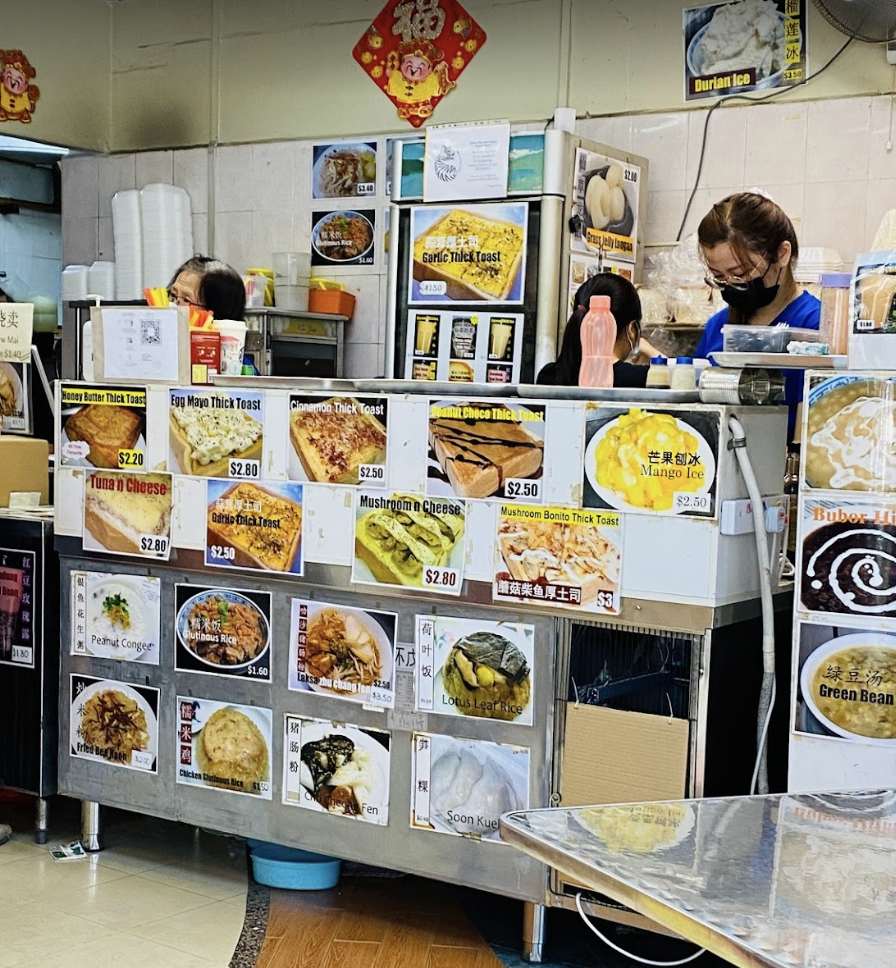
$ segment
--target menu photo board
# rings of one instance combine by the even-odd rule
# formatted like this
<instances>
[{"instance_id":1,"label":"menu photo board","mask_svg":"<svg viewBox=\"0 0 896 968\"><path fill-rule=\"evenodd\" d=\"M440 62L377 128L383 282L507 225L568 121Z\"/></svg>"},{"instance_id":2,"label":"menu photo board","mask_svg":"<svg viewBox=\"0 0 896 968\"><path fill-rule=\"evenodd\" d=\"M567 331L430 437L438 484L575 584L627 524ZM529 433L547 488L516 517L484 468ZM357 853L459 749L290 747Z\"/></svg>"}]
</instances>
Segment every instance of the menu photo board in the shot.
<instances>
[{"instance_id":1,"label":"menu photo board","mask_svg":"<svg viewBox=\"0 0 896 968\"><path fill-rule=\"evenodd\" d=\"M31 359L33 332L34 303L0 303L0 360L9 362L26 363Z\"/></svg>"},{"instance_id":2,"label":"menu photo board","mask_svg":"<svg viewBox=\"0 0 896 968\"><path fill-rule=\"evenodd\" d=\"M445 400L432 399L429 404L427 481L426 492L430 496L472 499L522 499L532 502L541 501L547 422L546 405L523 403L514 398L503 400L465 401L463 396Z\"/></svg>"},{"instance_id":3,"label":"menu photo board","mask_svg":"<svg viewBox=\"0 0 896 968\"><path fill-rule=\"evenodd\" d=\"M567 312L570 316L576 310L576 302L575 297L580 287L595 275L604 272L619 275L633 283L634 266L629 263L593 255L588 255L574 252L570 255L569 264L568 295L568 305Z\"/></svg>"},{"instance_id":4,"label":"menu photo board","mask_svg":"<svg viewBox=\"0 0 896 968\"><path fill-rule=\"evenodd\" d=\"M96 470L86 475L84 488L83 533L84 550L146 558L168 560L171 548L170 543L172 503L172 478L170 474L154 473L140 473Z\"/></svg>"},{"instance_id":5,"label":"menu photo board","mask_svg":"<svg viewBox=\"0 0 896 968\"><path fill-rule=\"evenodd\" d=\"M498 720L523 725L532 725L534 700L534 627L530 625L439 616L418 615L416 621L416 709L446 715Z\"/></svg>"},{"instance_id":6,"label":"menu photo board","mask_svg":"<svg viewBox=\"0 0 896 968\"><path fill-rule=\"evenodd\" d=\"M791 87L804 82L807 62L807 42L808 0L741 0L737 3L719 2L683 9L684 75L685 99L689 101L745 93L750 91Z\"/></svg>"},{"instance_id":7,"label":"menu photo board","mask_svg":"<svg viewBox=\"0 0 896 968\"><path fill-rule=\"evenodd\" d=\"M344 817L381 826L389 825L390 767L392 734L386 731L320 719L307 718L286 714L285 719L283 784L283 803L332 816Z\"/></svg>"},{"instance_id":8,"label":"menu photo board","mask_svg":"<svg viewBox=\"0 0 896 968\"><path fill-rule=\"evenodd\" d=\"M523 303L528 231L528 205L524 202L467 204L462 207L416 206L411 208L408 305L454 303L519 304Z\"/></svg>"},{"instance_id":9,"label":"menu photo board","mask_svg":"<svg viewBox=\"0 0 896 968\"><path fill-rule=\"evenodd\" d=\"M301 484L266 481L263 486L252 481L238 481L211 479L207 481L207 509L205 563L209 567L232 568L278 572L301 576L304 568L304 557L302 549L303 507L304 490Z\"/></svg>"},{"instance_id":10,"label":"menu photo board","mask_svg":"<svg viewBox=\"0 0 896 968\"><path fill-rule=\"evenodd\" d=\"M175 587L175 670L271 682L272 609L270 592L201 586L177 583Z\"/></svg>"},{"instance_id":11,"label":"menu photo board","mask_svg":"<svg viewBox=\"0 0 896 968\"><path fill-rule=\"evenodd\" d=\"M71 575L71 620L73 632L71 654L118 660L124 662L138 662L148 665L159 665L161 580L157 577L99 572L73 571Z\"/></svg>"},{"instance_id":12,"label":"menu photo board","mask_svg":"<svg viewBox=\"0 0 896 968\"><path fill-rule=\"evenodd\" d=\"M362 196L372 196L376 194L377 165L377 142L357 142L345 141L313 144L312 153L312 195L313 199L348 198Z\"/></svg>"},{"instance_id":13,"label":"menu photo board","mask_svg":"<svg viewBox=\"0 0 896 968\"><path fill-rule=\"evenodd\" d=\"M144 772L157 773L159 697L159 689L141 685L80 675L70 675L70 717L69 736L71 756Z\"/></svg>"},{"instance_id":14,"label":"menu photo board","mask_svg":"<svg viewBox=\"0 0 896 968\"><path fill-rule=\"evenodd\" d=\"M636 262L639 231L639 203L641 172L640 166L580 147L576 149L573 191L573 219L570 223L575 225L570 242L571 250L577 254L600 253L622 261L632 263Z\"/></svg>"},{"instance_id":15,"label":"menu photo board","mask_svg":"<svg viewBox=\"0 0 896 968\"><path fill-rule=\"evenodd\" d=\"M272 711L267 708L202 698L178 696L176 717L177 783L268 800L272 799L271 765L272 737Z\"/></svg>"},{"instance_id":16,"label":"menu photo board","mask_svg":"<svg viewBox=\"0 0 896 968\"><path fill-rule=\"evenodd\" d=\"M61 387L61 401L59 456L61 466L123 470L138 472L145 470L146 462L147 416L145 387L121 387L63 383Z\"/></svg>"},{"instance_id":17,"label":"menu photo board","mask_svg":"<svg viewBox=\"0 0 896 968\"><path fill-rule=\"evenodd\" d=\"M0 430L4 433L14 433L29 434L33 432L31 389L31 365L26 362L0 362Z\"/></svg>"},{"instance_id":18,"label":"menu photo board","mask_svg":"<svg viewBox=\"0 0 896 968\"><path fill-rule=\"evenodd\" d=\"M798 622L794 677L794 732L830 739L835 742L847 741L864 745L896 749L896 634L860 620L854 620L848 625L840 617L825 624Z\"/></svg>"},{"instance_id":19,"label":"menu photo board","mask_svg":"<svg viewBox=\"0 0 896 968\"><path fill-rule=\"evenodd\" d=\"M235 479L259 479L262 475L262 463L264 440L264 392L256 390L231 390L227 389L199 390L187 387L169 389L169 468L173 473L194 476Z\"/></svg>"},{"instance_id":20,"label":"menu photo board","mask_svg":"<svg viewBox=\"0 0 896 968\"><path fill-rule=\"evenodd\" d=\"M388 433L388 400L387 396L361 397L340 394L331 396L300 394L289 394L289 418L287 472L290 480L337 485L385 487L387 479Z\"/></svg>"},{"instance_id":21,"label":"menu photo board","mask_svg":"<svg viewBox=\"0 0 896 968\"><path fill-rule=\"evenodd\" d=\"M414 732L412 743L411 828L464 837L496 844L504 844L499 835L499 818L503 813L528 809L529 802L530 752L529 748L476 740L466 740L439 734Z\"/></svg>"},{"instance_id":22,"label":"menu photo board","mask_svg":"<svg viewBox=\"0 0 896 968\"><path fill-rule=\"evenodd\" d=\"M802 566L797 568L798 608L809 613L810 618L838 614L882 621L896 619L896 499L857 495L851 491L838 496L804 495L800 502L801 523L799 561Z\"/></svg>"},{"instance_id":23,"label":"menu photo board","mask_svg":"<svg viewBox=\"0 0 896 968\"><path fill-rule=\"evenodd\" d=\"M646 514L697 516L711 518L716 516L716 472L720 433L720 415L713 411L647 409L636 407L626 409L590 404L586 408L582 507Z\"/></svg>"},{"instance_id":24,"label":"menu photo board","mask_svg":"<svg viewBox=\"0 0 896 968\"><path fill-rule=\"evenodd\" d=\"M35 607L37 603L33 600L36 563L36 553L14 549L0 548L0 664L35 669Z\"/></svg>"},{"instance_id":25,"label":"menu photo board","mask_svg":"<svg viewBox=\"0 0 896 968\"><path fill-rule=\"evenodd\" d=\"M496 392L500 392L499 384L519 383L524 333L524 315L520 313L486 313L465 309L450 311L422 309L408 311L405 365L405 379L466 383L483 383L496 384Z\"/></svg>"},{"instance_id":26,"label":"menu photo board","mask_svg":"<svg viewBox=\"0 0 896 968\"><path fill-rule=\"evenodd\" d=\"M397 586L407 590L423 590L433 593L457 596L461 593L466 552L466 502L444 498L430 498L420 494L358 490L355 502L355 537L351 581L356 584Z\"/></svg>"},{"instance_id":27,"label":"menu photo board","mask_svg":"<svg viewBox=\"0 0 896 968\"><path fill-rule=\"evenodd\" d=\"M289 689L384 708L393 708L395 698L395 642L398 617L396 613L362 609L339 604L293 598L291 606Z\"/></svg>"},{"instance_id":28,"label":"menu photo board","mask_svg":"<svg viewBox=\"0 0 896 968\"><path fill-rule=\"evenodd\" d=\"M375 248L377 211L373 209L352 210L312 211L311 216L311 266L319 267L373 266L376 256Z\"/></svg>"}]
</instances>

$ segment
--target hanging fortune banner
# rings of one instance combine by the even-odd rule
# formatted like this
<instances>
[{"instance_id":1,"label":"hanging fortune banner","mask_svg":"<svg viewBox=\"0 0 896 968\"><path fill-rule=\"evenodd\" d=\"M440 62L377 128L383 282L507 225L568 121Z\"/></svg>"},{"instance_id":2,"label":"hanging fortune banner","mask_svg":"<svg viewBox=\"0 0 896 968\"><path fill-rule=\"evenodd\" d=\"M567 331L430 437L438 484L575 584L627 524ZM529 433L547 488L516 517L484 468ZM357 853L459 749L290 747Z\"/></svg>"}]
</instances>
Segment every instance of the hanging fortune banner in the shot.
<instances>
[{"instance_id":1,"label":"hanging fortune banner","mask_svg":"<svg viewBox=\"0 0 896 968\"><path fill-rule=\"evenodd\" d=\"M486 34L465 9L453 0L389 0L354 48L353 57L396 107L398 115L415 127L421 126L432 114L439 101L455 87L459 77L486 40Z\"/></svg>"}]
</instances>

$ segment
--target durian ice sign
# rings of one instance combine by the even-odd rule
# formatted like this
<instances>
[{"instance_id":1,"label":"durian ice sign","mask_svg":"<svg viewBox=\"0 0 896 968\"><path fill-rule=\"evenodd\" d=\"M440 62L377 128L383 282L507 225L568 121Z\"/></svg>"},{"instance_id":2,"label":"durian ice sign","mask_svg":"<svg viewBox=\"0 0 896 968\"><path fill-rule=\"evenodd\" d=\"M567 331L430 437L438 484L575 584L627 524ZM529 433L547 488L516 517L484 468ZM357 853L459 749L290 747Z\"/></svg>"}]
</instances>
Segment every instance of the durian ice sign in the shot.
<instances>
[{"instance_id":1,"label":"durian ice sign","mask_svg":"<svg viewBox=\"0 0 896 968\"><path fill-rule=\"evenodd\" d=\"M639 191L642 174L640 166L581 148L576 149L573 188L573 230L570 246L572 253L605 255L614 259L635 263L637 255Z\"/></svg>"}]
</instances>

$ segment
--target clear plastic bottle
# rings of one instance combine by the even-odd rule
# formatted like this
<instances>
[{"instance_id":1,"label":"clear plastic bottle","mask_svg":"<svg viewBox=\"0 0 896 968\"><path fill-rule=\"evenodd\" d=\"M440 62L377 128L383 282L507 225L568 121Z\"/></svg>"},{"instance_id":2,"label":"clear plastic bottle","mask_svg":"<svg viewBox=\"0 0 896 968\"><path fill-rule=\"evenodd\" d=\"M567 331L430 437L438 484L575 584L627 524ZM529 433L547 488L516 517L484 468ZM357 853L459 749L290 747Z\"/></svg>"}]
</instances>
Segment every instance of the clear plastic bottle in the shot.
<instances>
[{"instance_id":1,"label":"clear plastic bottle","mask_svg":"<svg viewBox=\"0 0 896 968\"><path fill-rule=\"evenodd\" d=\"M851 273L823 273L820 278L821 288L820 341L828 344L831 355L845 355L848 351L849 317L849 289L851 281Z\"/></svg>"},{"instance_id":2,"label":"clear plastic bottle","mask_svg":"<svg viewBox=\"0 0 896 968\"><path fill-rule=\"evenodd\" d=\"M610 296L591 296L589 310L582 322L580 332L582 351L582 361L579 374L579 387L613 387L613 349L615 345L617 330L616 321L610 309Z\"/></svg>"},{"instance_id":3,"label":"clear plastic bottle","mask_svg":"<svg viewBox=\"0 0 896 968\"><path fill-rule=\"evenodd\" d=\"M667 359L661 356L651 358L646 383L647 388L666 389L670 388L671 382L671 377L670 370Z\"/></svg>"}]
</instances>

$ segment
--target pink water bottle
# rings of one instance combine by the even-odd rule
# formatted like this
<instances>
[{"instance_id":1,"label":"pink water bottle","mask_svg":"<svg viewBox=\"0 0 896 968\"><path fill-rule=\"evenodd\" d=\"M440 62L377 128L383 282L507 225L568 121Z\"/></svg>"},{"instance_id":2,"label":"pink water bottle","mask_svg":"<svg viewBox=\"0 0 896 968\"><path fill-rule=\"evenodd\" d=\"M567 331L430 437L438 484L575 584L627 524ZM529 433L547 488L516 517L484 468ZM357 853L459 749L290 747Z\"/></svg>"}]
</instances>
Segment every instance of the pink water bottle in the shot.
<instances>
[{"instance_id":1,"label":"pink water bottle","mask_svg":"<svg viewBox=\"0 0 896 968\"><path fill-rule=\"evenodd\" d=\"M610 309L611 302L608 296L595 295L590 297L590 307L581 324L580 334L582 349L582 362L580 367L578 385L584 387L613 387L613 351L617 336L617 328L615 319Z\"/></svg>"}]
</instances>

